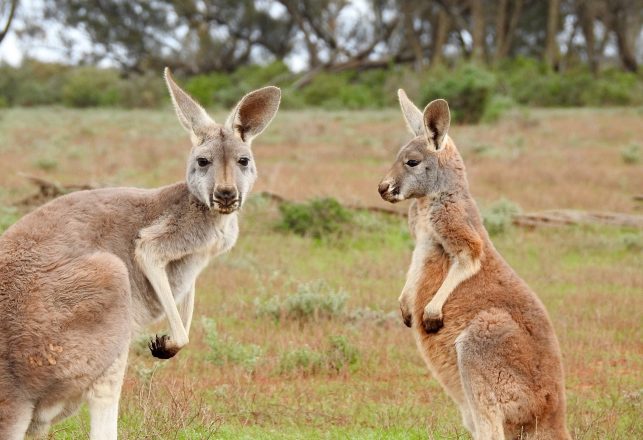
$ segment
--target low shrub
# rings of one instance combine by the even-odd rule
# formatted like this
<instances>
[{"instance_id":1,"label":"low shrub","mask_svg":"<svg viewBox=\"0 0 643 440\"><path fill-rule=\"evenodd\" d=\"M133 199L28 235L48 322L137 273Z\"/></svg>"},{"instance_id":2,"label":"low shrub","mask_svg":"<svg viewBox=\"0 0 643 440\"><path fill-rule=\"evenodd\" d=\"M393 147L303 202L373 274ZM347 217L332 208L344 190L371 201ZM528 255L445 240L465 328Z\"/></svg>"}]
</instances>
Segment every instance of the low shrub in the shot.
<instances>
[{"instance_id":1,"label":"low shrub","mask_svg":"<svg viewBox=\"0 0 643 440\"><path fill-rule=\"evenodd\" d=\"M303 203L295 203L287 202L280 205L279 208L281 215L281 219L278 225L278 229L292 232L299 235L311 237L319 239L334 235L340 234L347 226L351 222L352 215L350 211L342 206L338 201L332 198L319 198Z\"/></svg>"},{"instance_id":2,"label":"low shrub","mask_svg":"<svg viewBox=\"0 0 643 440\"><path fill-rule=\"evenodd\" d=\"M485 227L490 235L496 235L505 232L512 224L513 216L521 212L520 207L508 199L502 198L489 206L482 211L483 221Z\"/></svg>"},{"instance_id":3,"label":"low shrub","mask_svg":"<svg viewBox=\"0 0 643 440\"><path fill-rule=\"evenodd\" d=\"M279 360L278 369L278 374L292 374L294 373L305 376L317 374L324 370L325 364L324 355L307 347L303 347L288 351L282 354Z\"/></svg>"},{"instance_id":4,"label":"low shrub","mask_svg":"<svg viewBox=\"0 0 643 440\"><path fill-rule=\"evenodd\" d=\"M331 335L327 341L326 346L323 350L317 351L310 349L309 347L297 348L286 352L281 355L277 369L278 374L309 376L322 373L331 374L337 374L349 368L353 368L358 364L360 357L358 349L350 343L346 337L342 335Z\"/></svg>"},{"instance_id":5,"label":"low shrub","mask_svg":"<svg viewBox=\"0 0 643 440\"><path fill-rule=\"evenodd\" d=\"M115 106L120 102L121 96L118 84L120 79L117 71L109 69L101 69L90 67L81 67L73 70L69 73L62 91L62 99L64 104L73 107Z\"/></svg>"},{"instance_id":6,"label":"low shrub","mask_svg":"<svg viewBox=\"0 0 643 440\"><path fill-rule=\"evenodd\" d=\"M297 292L282 298L275 296L264 302L259 301L255 302L256 313L260 316L269 316L278 321L285 319L301 321L314 321L322 319L330 319L341 315L345 307L348 296L345 292L333 290L329 285L322 281L300 284L297 289Z\"/></svg>"},{"instance_id":7,"label":"low shrub","mask_svg":"<svg viewBox=\"0 0 643 440\"><path fill-rule=\"evenodd\" d=\"M638 164L641 160L641 147L637 144L632 144L627 147L621 150L621 157L624 163L629 164Z\"/></svg>"},{"instance_id":8,"label":"low shrub","mask_svg":"<svg viewBox=\"0 0 643 440\"><path fill-rule=\"evenodd\" d=\"M452 120L464 123L477 123L481 120L490 103L496 87L496 79L493 73L474 64L464 64L454 71L440 70L431 71L421 90L421 103L427 103L435 99L442 98L449 102Z\"/></svg>"},{"instance_id":9,"label":"low shrub","mask_svg":"<svg viewBox=\"0 0 643 440\"><path fill-rule=\"evenodd\" d=\"M242 344L229 338L221 338L218 334L214 320L210 318L203 318L202 323L205 333L205 341L211 351L208 354L208 360L214 364L219 366L229 364L241 365L247 372L253 372L262 355L262 350L259 346L252 344Z\"/></svg>"}]
</instances>

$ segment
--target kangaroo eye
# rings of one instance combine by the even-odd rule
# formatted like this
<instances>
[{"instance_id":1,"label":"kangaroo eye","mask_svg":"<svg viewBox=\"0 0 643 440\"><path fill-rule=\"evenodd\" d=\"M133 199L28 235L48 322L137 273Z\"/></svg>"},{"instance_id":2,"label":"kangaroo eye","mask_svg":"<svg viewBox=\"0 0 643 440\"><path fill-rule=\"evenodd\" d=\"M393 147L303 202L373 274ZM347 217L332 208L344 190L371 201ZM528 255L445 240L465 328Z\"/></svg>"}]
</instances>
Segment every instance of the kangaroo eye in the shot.
<instances>
[{"instance_id":1,"label":"kangaroo eye","mask_svg":"<svg viewBox=\"0 0 643 440\"><path fill-rule=\"evenodd\" d=\"M238 163L243 166L247 166L249 162L249 158L245 157L243 157L238 160Z\"/></svg>"},{"instance_id":2,"label":"kangaroo eye","mask_svg":"<svg viewBox=\"0 0 643 440\"><path fill-rule=\"evenodd\" d=\"M208 159L202 158L198 158L197 160L197 164L201 167L205 167L210 164L210 161Z\"/></svg>"},{"instance_id":3,"label":"kangaroo eye","mask_svg":"<svg viewBox=\"0 0 643 440\"><path fill-rule=\"evenodd\" d=\"M406 165L410 166L408 167L413 167L417 166L420 162L420 161L411 159L406 162Z\"/></svg>"}]
</instances>

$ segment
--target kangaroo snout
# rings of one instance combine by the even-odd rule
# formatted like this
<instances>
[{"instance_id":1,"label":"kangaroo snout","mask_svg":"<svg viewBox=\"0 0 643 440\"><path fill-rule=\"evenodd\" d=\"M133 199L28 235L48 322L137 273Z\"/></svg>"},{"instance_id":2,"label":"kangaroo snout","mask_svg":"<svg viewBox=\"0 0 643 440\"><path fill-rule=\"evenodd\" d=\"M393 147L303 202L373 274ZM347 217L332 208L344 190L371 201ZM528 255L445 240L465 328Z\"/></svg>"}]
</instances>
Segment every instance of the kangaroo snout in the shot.
<instances>
[{"instance_id":1,"label":"kangaroo snout","mask_svg":"<svg viewBox=\"0 0 643 440\"><path fill-rule=\"evenodd\" d=\"M398 201L398 197L400 192L398 187L393 183L389 181L382 181L378 186L378 191L381 197L385 200L389 202L394 203Z\"/></svg>"},{"instance_id":2,"label":"kangaroo snout","mask_svg":"<svg viewBox=\"0 0 643 440\"><path fill-rule=\"evenodd\" d=\"M215 189L213 196L213 202L215 202L220 211L225 212L231 212L238 208L238 204L239 200L238 193L235 187L231 186L222 186Z\"/></svg>"}]
</instances>

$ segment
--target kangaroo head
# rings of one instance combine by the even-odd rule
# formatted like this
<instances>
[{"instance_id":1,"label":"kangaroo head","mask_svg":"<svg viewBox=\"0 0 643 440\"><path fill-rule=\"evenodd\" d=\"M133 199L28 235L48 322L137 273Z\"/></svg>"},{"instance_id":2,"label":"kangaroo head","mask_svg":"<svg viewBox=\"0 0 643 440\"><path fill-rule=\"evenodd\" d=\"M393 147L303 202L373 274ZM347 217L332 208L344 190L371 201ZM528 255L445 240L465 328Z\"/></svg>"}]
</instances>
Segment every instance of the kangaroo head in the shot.
<instances>
[{"instance_id":1,"label":"kangaroo head","mask_svg":"<svg viewBox=\"0 0 643 440\"><path fill-rule=\"evenodd\" d=\"M415 137L400 149L393 164L378 186L378 191L383 199L392 203L408 199L421 197L439 192L445 182L445 175L449 168L454 168L450 160L459 158L458 154L453 151L446 151L449 141L447 134L450 124L450 113L447 101L440 98L429 103L422 112L410 101L404 91L400 88L398 95L401 107L408 129Z\"/></svg>"},{"instance_id":2,"label":"kangaroo head","mask_svg":"<svg viewBox=\"0 0 643 440\"><path fill-rule=\"evenodd\" d=\"M165 79L180 123L189 132L192 144L192 148L187 163L187 184L191 193L204 204L222 214L230 214L241 207L256 180L257 172L251 149L251 141L266 128L277 112L281 96L280 89L272 86L259 89L244 96L232 111L224 124L218 124L206 113L204 109L176 84L169 69L165 68Z\"/></svg>"}]
</instances>

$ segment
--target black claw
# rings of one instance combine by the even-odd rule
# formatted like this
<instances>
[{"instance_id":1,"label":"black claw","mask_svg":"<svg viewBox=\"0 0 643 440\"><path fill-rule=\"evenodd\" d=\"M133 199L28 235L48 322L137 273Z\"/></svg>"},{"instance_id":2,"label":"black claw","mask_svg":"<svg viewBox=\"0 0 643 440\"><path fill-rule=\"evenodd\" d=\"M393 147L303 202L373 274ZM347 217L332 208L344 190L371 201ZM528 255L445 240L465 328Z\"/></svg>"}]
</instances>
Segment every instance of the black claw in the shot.
<instances>
[{"instance_id":1,"label":"black claw","mask_svg":"<svg viewBox=\"0 0 643 440\"><path fill-rule=\"evenodd\" d=\"M403 317L403 321L405 325L409 328L413 327L412 326L412 319L411 315L404 315Z\"/></svg>"},{"instance_id":2,"label":"black claw","mask_svg":"<svg viewBox=\"0 0 643 440\"><path fill-rule=\"evenodd\" d=\"M434 318L429 318L424 320L424 328L427 333L435 333L439 331L443 326L443 320L440 318L432 319Z\"/></svg>"},{"instance_id":3,"label":"black claw","mask_svg":"<svg viewBox=\"0 0 643 440\"><path fill-rule=\"evenodd\" d=\"M152 355L157 358L162 359L168 359L174 356L179 350L175 347L168 347L167 344L170 340L169 336L165 335L160 336L156 335L155 338L151 339L148 345Z\"/></svg>"}]
</instances>

